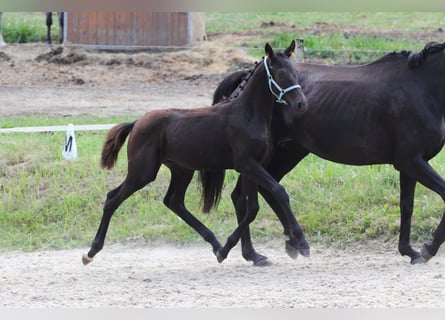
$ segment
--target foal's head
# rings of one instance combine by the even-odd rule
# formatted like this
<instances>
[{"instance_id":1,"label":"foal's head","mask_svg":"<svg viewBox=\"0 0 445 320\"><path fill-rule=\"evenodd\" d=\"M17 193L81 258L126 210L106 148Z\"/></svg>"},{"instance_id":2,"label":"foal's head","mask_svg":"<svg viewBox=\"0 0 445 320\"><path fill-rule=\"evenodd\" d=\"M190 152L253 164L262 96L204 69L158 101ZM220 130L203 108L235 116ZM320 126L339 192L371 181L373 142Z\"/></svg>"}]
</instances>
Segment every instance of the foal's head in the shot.
<instances>
[{"instance_id":1,"label":"foal's head","mask_svg":"<svg viewBox=\"0 0 445 320\"><path fill-rule=\"evenodd\" d=\"M302 90L299 84L299 78L295 66L290 58L295 50L295 41L292 41L289 47L282 53L275 53L271 46L267 42L265 46L265 53L264 64L266 71L268 74L269 87L272 93L276 98L276 102L283 105L287 105L293 112L302 113L306 111L308 106L307 99Z\"/></svg>"}]
</instances>

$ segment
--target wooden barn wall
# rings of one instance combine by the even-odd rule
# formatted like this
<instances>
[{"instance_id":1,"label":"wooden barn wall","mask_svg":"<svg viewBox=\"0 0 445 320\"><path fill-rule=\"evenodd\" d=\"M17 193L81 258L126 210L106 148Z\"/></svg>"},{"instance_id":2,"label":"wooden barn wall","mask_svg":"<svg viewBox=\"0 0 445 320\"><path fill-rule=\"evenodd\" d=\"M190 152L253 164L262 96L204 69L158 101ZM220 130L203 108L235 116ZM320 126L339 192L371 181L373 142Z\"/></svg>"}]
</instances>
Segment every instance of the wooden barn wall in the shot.
<instances>
[{"instance_id":1,"label":"wooden barn wall","mask_svg":"<svg viewBox=\"0 0 445 320\"><path fill-rule=\"evenodd\" d=\"M190 14L186 12L72 12L68 12L66 26L67 24L65 41L69 43L80 44L104 46L182 46L186 45L191 41L204 36L191 34L194 23L202 24L203 20L202 15ZM194 17L198 22L188 21Z\"/></svg>"}]
</instances>

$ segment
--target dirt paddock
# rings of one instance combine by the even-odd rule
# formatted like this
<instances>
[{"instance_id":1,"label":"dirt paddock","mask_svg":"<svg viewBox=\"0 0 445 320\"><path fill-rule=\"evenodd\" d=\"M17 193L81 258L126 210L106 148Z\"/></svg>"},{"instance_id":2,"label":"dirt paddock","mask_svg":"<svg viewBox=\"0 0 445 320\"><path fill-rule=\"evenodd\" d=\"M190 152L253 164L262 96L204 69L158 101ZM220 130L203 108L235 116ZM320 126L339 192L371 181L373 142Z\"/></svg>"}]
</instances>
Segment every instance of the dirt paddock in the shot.
<instances>
[{"instance_id":1,"label":"dirt paddock","mask_svg":"<svg viewBox=\"0 0 445 320\"><path fill-rule=\"evenodd\" d=\"M148 246L140 243L107 246L89 266L82 266L81 256L88 248L56 251L42 251L29 253L11 252L0 254L0 306L5 307L57 307L62 308L107 307L132 307L155 308L201 307L298 308L345 308L368 307L382 308L407 307L445 307L445 257L441 254L425 265L410 266L408 259L400 257L392 244L369 245L341 250L318 247L312 249L312 256L308 258L298 257L295 261L284 253L284 241L276 241L261 245L257 248L275 263L267 268L255 267L241 259L239 247L235 247L227 260L219 265L209 246L203 245L176 247L169 245Z\"/></svg>"},{"instance_id":2,"label":"dirt paddock","mask_svg":"<svg viewBox=\"0 0 445 320\"><path fill-rule=\"evenodd\" d=\"M81 256L88 248L55 251L19 252L0 251L0 306L4 308L59 307L65 308L82 307L270 307L340 307L344 308L363 307L445 307L445 257L442 251L426 265L410 266L408 258L399 256L396 243L374 243L341 250L312 245L311 258L290 259L284 252L284 238L257 245L260 252L268 256L274 264L265 268L254 267L241 258L239 247L235 247L225 262L218 264L209 247L205 244L192 246L152 245L141 243L107 245L90 265L82 266ZM182 108L210 105L212 93L217 84L229 72L253 61L239 50L223 50L225 44L206 43L190 50L161 53L107 53L93 52L80 48L64 47L61 53L52 52L45 45L10 45L0 49L0 115L31 115L42 114L52 116L131 114L140 115L153 108L177 107Z\"/></svg>"}]
</instances>

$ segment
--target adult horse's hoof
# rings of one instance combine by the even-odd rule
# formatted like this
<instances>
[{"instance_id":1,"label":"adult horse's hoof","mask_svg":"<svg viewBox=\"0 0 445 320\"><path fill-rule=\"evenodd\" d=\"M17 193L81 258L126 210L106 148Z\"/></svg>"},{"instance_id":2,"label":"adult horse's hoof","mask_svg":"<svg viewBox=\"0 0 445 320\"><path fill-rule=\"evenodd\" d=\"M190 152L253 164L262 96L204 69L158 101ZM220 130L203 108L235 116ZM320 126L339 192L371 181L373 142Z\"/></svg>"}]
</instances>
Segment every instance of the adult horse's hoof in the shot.
<instances>
[{"instance_id":1,"label":"adult horse's hoof","mask_svg":"<svg viewBox=\"0 0 445 320\"><path fill-rule=\"evenodd\" d=\"M92 262L93 260L94 259L87 256L89 255L85 254L82 257L82 261L83 265L86 265Z\"/></svg>"},{"instance_id":2,"label":"adult horse's hoof","mask_svg":"<svg viewBox=\"0 0 445 320\"><path fill-rule=\"evenodd\" d=\"M299 249L293 246L289 240L285 242L285 248L287 255L293 259L297 259L297 258L299 254Z\"/></svg>"},{"instance_id":3,"label":"adult horse's hoof","mask_svg":"<svg viewBox=\"0 0 445 320\"><path fill-rule=\"evenodd\" d=\"M271 266L272 264L266 256L258 255L259 256L255 259L254 260L253 265L255 266L262 267Z\"/></svg>"},{"instance_id":4,"label":"adult horse's hoof","mask_svg":"<svg viewBox=\"0 0 445 320\"><path fill-rule=\"evenodd\" d=\"M421 249L420 254L423 259L424 264L425 263L429 261L434 255L431 254L427 247L427 243L426 245L425 243Z\"/></svg>"}]
</instances>

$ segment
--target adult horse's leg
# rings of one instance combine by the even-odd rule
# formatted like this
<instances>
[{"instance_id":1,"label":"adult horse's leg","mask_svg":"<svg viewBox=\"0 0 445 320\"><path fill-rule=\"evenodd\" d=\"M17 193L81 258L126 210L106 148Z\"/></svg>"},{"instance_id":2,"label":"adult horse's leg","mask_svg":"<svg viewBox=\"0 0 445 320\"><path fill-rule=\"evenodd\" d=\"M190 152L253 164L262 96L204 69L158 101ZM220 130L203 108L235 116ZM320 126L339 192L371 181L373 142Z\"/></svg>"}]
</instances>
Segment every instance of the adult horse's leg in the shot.
<instances>
[{"instance_id":1,"label":"adult horse's leg","mask_svg":"<svg viewBox=\"0 0 445 320\"><path fill-rule=\"evenodd\" d=\"M51 43L51 27L53 22L52 17L52 12L46 12L46 25L47 29L46 40L48 45L52 44Z\"/></svg>"},{"instance_id":2,"label":"adult horse's leg","mask_svg":"<svg viewBox=\"0 0 445 320\"><path fill-rule=\"evenodd\" d=\"M422 263L423 259L421 258L420 253L416 251L412 248L410 243L411 221L413 211L415 190L416 184L416 180L410 177L404 173L400 171L400 226L399 243L398 248L401 255L405 256L409 256L411 259L411 264Z\"/></svg>"},{"instance_id":3,"label":"adult horse's leg","mask_svg":"<svg viewBox=\"0 0 445 320\"><path fill-rule=\"evenodd\" d=\"M191 214L186 208L184 202L185 194L193 176L193 171L187 170L174 166L169 166L171 173L171 181L166 195L164 199L164 204L186 222L191 227L202 236L205 241L209 242L212 246L214 254L221 248L221 245L212 232L202 223Z\"/></svg>"},{"instance_id":4,"label":"adult horse's leg","mask_svg":"<svg viewBox=\"0 0 445 320\"><path fill-rule=\"evenodd\" d=\"M296 239L299 246L298 251L304 256L309 256L309 246L304 237L303 231L292 212L290 206L289 197L284 188L275 180L269 174L257 161L247 161L237 168L237 171L244 175L258 186L260 186L269 192L275 199L279 206L279 210L283 212L286 218L286 223L289 227L290 235ZM234 246L248 226L256 217L256 211L247 209L245 217L228 239L226 244L218 253L218 261L221 262L226 258L228 253Z\"/></svg>"},{"instance_id":5,"label":"adult horse's leg","mask_svg":"<svg viewBox=\"0 0 445 320\"><path fill-rule=\"evenodd\" d=\"M394 164L395 168L421 183L423 185L440 195L445 203L445 180L430 166L428 162L423 159L421 155L420 155L410 161L404 161L401 163ZM445 212L439 225L433 234L433 240L424 244L421 251L421 255L425 262L432 258L437 252L440 246L445 240Z\"/></svg>"}]
</instances>

